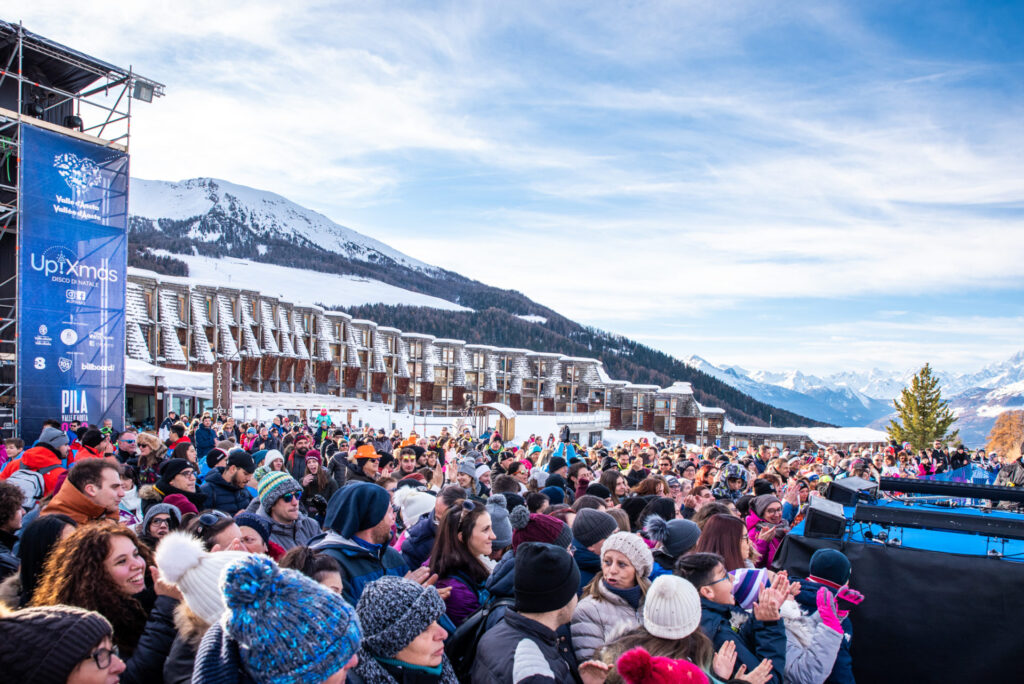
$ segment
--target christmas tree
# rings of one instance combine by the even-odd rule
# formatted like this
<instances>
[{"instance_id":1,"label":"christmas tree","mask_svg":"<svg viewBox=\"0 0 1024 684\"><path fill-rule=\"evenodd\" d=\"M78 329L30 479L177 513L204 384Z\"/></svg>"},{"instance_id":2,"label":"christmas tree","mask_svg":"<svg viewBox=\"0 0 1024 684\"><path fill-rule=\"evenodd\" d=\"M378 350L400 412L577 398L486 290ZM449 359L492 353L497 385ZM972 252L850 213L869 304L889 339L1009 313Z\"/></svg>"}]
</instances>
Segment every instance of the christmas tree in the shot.
<instances>
[{"instance_id":1,"label":"christmas tree","mask_svg":"<svg viewBox=\"0 0 1024 684\"><path fill-rule=\"evenodd\" d=\"M899 398L893 401L899 419L890 421L887 431L890 438L900 443L908 442L916 449L923 449L931 446L934 440L946 441L956 439L959 431L948 432L956 418L948 404L941 396L938 378L933 375L928 363L912 379L910 385L902 390Z\"/></svg>"}]
</instances>

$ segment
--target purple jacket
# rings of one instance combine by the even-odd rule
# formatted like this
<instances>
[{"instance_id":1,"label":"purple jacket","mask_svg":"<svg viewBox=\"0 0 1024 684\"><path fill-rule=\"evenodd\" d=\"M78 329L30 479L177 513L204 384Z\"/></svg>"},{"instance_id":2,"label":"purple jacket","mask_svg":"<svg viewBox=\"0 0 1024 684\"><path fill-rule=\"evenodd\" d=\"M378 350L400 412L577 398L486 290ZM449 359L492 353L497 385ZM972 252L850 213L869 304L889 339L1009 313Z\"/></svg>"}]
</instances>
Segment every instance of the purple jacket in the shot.
<instances>
[{"instance_id":1,"label":"purple jacket","mask_svg":"<svg viewBox=\"0 0 1024 684\"><path fill-rule=\"evenodd\" d=\"M462 624L462 622L480 607L480 597L475 589L470 586L461 578L453 576L438 580L436 584L438 589L451 586L452 590L450 595L446 602L446 613L456 627Z\"/></svg>"}]
</instances>

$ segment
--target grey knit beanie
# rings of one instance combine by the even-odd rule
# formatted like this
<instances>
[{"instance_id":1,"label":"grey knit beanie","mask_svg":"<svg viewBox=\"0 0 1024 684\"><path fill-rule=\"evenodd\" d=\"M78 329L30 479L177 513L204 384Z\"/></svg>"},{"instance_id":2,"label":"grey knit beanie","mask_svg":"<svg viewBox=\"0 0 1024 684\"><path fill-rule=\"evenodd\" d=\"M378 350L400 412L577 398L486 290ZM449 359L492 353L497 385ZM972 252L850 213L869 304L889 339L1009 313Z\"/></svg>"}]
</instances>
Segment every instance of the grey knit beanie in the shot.
<instances>
[{"instance_id":1,"label":"grey knit beanie","mask_svg":"<svg viewBox=\"0 0 1024 684\"><path fill-rule=\"evenodd\" d=\"M69 443L67 435L64 431L48 426L42 430L37 442L46 444L58 450Z\"/></svg>"},{"instance_id":2,"label":"grey knit beanie","mask_svg":"<svg viewBox=\"0 0 1024 684\"><path fill-rule=\"evenodd\" d=\"M496 537L491 544L495 550L511 546L513 537L513 530L509 518L509 514L504 494L492 494L485 507L491 518L492 531Z\"/></svg>"},{"instance_id":3,"label":"grey knit beanie","mask_svg":"<svg viewBox=\"0 0 1024 684\"><path fill-rule=\"evenodd\" d=\"M90 657L91 653L105 637L112 637L113 631L108 621L98 613L70 606L48 606L27 608L0 616L0 642L7 647L0 649L0 668L4 673L4 680L21 684L47 684L65 681L80 663Z\"/></svg>"},{"instance_id":4,"label":"grey knit beanie","mask_svg":"<svg viewBox=\"0 0 1024 684\"><path fill-rule=\"evenodd\" d=\"M699 526L691 520L677 519L666 521L659 515L653 514L648 516L645 522L644 529L649 539L656 542L661 542L663 550L670 556L677 558L693 548L698 542L701 532Z\"/></svg>"},{"instance_id":5,"label":"grey knit beanie","mask_svg":"<svg viewBox=\"0 0 1024 684\"><path fill-rule=\"evenodd\" d=\"M606 539L602 548L601 559L610 551L616 551L625 555L636 572L637 578L649 576L653 567L653 556L645 541L639 535L629 532L616 532Z\"/></svg>"},{"instance_id":6,"label":"grey knit beanie","mask_svg":"<svg viewBox=\"0 0 1024 684\"><path fill-rule=\"evenodd\" d=\"M607 512L585 507L578 512L572 526L572 533L574 538L579 541L581 545L588 548L607 538L617 530L618 526L614 518Z\"/></svg>"},{"instance_id":7,"label":"grey knit beanie","mask_svg":"<svg viewBox=\"0 0 1024 684\"><path fill-rule=\"evenodd\" d=\"M434 587L424 587L410 580L395 576L385 576L366 585L355 608L363 631L362 648L375 657L390 658L403 649L445 613L445 605Z\"/></svg>"}]
</instances>

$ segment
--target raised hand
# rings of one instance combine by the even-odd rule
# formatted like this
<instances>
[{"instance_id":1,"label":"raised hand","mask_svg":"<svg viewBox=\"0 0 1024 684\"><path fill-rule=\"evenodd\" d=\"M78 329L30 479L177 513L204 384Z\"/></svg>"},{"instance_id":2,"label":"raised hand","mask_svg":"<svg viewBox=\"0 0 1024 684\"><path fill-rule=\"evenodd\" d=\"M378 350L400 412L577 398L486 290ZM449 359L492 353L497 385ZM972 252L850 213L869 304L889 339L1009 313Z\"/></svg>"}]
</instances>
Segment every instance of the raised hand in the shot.
<instances>
[{"instance_id":1,"label":"raised hand","mask_svg":"<svg viewBox=\"0 0 1024 684\"><path fill-rule=\"evenodd\" d=\"M746 667L742 666L734 678L754 684L766 684L772 679L772 661L769 659L764 659L756 668L749 673L745 673Z\"/></svg>"},{"instance_id":2,"label":"raised hand","mask_svg":"<svg viewBox=\"0 0 1024 684\"><path fill-rule=\"evenodd\" d=\"M734 669L737 656L736 652L735 643L728 639L715 654L713 660L713 670L715 675L720 679L726 680L730 678Z\"/></svg>"}]
</instances>

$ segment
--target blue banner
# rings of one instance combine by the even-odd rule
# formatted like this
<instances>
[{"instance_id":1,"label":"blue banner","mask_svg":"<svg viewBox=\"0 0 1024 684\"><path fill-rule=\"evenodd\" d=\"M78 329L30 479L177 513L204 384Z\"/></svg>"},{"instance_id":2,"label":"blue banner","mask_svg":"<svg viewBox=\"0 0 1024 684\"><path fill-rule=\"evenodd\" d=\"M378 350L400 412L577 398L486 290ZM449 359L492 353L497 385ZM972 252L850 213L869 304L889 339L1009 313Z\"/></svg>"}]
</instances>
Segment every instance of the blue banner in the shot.
<instances>
[{"instance_id":1,"label":"blue banner","mask_svg":"<svg viewBox=\"0 0 1024 684\"><path fill-rule=\"evenodd\" d=\"M22 191L19 227L18 296L19 328L18 363L19 435L30 444L39 436L44 419L57 419L66 425L71 419L100 425L109 418L115 429L123 428L124 411L125 301L128 193L128 155L123 152L25 124L21 126L22 150L20 172Z\"/></svg>"}]
</instances>

